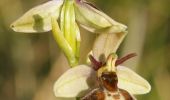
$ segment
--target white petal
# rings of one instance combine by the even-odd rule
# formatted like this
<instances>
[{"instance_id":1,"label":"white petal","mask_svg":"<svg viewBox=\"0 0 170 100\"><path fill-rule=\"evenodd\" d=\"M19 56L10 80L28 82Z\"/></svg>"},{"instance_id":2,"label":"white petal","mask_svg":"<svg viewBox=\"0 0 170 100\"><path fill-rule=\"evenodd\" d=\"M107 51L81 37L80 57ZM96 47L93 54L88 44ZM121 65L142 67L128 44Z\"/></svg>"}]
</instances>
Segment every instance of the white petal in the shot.
<instances>
[{"instance_id":1,"label":"white petal","mask_svg":"<svg viewBox=\"0 0 170 100\"><path fill-rule=\"evenodd\" d=\"M85 65L80 65L78 66L77 66L73 68L72 68L67 71L55 82L54 87L54 92L56 97L73 97L82 96L84 95L83 91L84 92L88 90L90 86L94 86L96 78L95 72L89 67Z\"/></svg>"},{"instance_id":2,"label":"white petal","mask_svg":"<svg viewBox=\"0 0 170 100\"><path fill-rule=\"evenodd\" d=\"M121 32L123 33L106 33L100 34L97 38L94 43L92 52L94 57L99 61L105 61L105 60L108 56L110 53L116 52L120 44L124 38L126 34L127 33Z\"/></svg>"},{"instance_id":3,"label":"white petal","mask_svg":"<svg viewBox=\"0 0 170 100\"><path fill-rule=\"evenodd\" d=\"M21 32L29 32L27 33L34 32L43 32L50 31L51 29L51 15L56 17L57 18L58 18L60 10L60 6L62 5L63 1L64 0L52 0L54 1L50 1L41 5L35 7L31 9L22 16L17 20L13 23L12 22L11 27L14 31Z\"/></svg>"},{"instance_id":4,"label":"white petal","mask_svg":"<svg viewBox=\"0 0 170 100\"><path fill-rule=\"evenodd\" d=\"M143 78L133 71L126 67L122 66L118 66L117 68L118 82L118 87L127 91L132 94L144 94L148 93L151 89L151 87L149 83Z\"/></svg>"},{"instance_id":5,"label":"white petal","mask_svg":"<svg viewBox=\"0 0 170 100\"><path fill-rule=\"evenodd\" d=\"M111 32L120 32L125 31L127 27L124 25L115 21L108 16L106 14L99 10L95 8L86 2L84 1L78 1L75 3L75 7L76 19L80 24L83 27L89 31L97 33L109 32L113 33Z\"/></svg>"}]
</instances>

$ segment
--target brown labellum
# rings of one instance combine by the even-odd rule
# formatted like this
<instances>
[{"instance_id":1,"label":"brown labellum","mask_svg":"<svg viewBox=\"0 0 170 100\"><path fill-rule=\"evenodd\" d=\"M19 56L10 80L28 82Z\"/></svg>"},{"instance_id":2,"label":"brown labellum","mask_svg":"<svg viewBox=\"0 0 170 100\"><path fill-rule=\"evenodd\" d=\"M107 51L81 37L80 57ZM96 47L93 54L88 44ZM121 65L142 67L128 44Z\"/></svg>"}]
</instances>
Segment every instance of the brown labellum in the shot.
<instances>
[{"instance_id":1,"label":"brown labellum","mask_svg":"<svg viewBox=\"0 0 170 100\"><path fill-rule=\"evenodd\" d=\"M99 75L97 81L99 85L98 88L94 89L89 93L82 98L80 99L83 100L134 100L134 97L129 94L126 90L120 89L119 90L117 83L118 85L118 78L116 72L104 71L103 71L100 77ZM94 70L97 71L107 63L103 63L98 61L91 55L89 57L90 61L91 59L92 65ZM133 57L137 55L134 53L130 53L132 54L129 54L115 61L117 62L115 64L116 66Z\"/></svg>"},{"instance_id":2,"label":"brown labellum","mask_svg":"<svg viewBox=\"0 0 170 100\"><path fill-rule=\"evenodd\" d=\"M91 91L91 92L81 99L82 100L105 100L105 94L102 88L97 88Z\"/></svg>"},{"instance_id":3,"label":"brown labellum","mask_svg":"<svg viewBox=\"0 0 170 100\"><path fill-rule=\"evenodd\" d=\"M115 72L103 72L101 76L101 77L98 78L99 87L93 90L81 99L82 100L134 100L132 96L126 91L122 89L119 89L117 86L118 80L117 76Z\"/></svg>"},{"instance_id":4,"label":"brown labellum","mask_svg":"<svg viewBox=\"0 0 170 100\"><path fill-rule=\"evenodd\" d=\"M118 80L117 76L115 72L103 72L101 76L100 78L99 76L99 82L100 86L110 92L114 92L118 91L118 87L117 86Z\"/></svg>"}]
</instances>

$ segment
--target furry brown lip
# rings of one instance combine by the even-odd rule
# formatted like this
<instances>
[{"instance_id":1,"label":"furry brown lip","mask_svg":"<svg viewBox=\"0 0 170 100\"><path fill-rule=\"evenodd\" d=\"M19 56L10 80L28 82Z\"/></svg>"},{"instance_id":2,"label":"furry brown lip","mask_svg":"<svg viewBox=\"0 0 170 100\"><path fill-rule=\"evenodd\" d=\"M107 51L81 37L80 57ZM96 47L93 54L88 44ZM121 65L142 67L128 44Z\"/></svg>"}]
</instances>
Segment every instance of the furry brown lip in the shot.
<instances>
[{"instance_id":1,"label":"furry brown lip","mask_svg":"<svg viewBox=\"0 0 170 100\"><path fill-rule=\"evenodd\" d=\"M121 98L125 98L123 100L134 100L132 95L125 90L118 88L117 83L118 85L118 78L115 72L110 72L104 71L100 77L98 77L98 82L99 86L98 87L94 89L82 98L80 99L83 100L107 100L108 97L113 99L108 99L111 100L122 100Z\"/></svg>"}]
</instances>

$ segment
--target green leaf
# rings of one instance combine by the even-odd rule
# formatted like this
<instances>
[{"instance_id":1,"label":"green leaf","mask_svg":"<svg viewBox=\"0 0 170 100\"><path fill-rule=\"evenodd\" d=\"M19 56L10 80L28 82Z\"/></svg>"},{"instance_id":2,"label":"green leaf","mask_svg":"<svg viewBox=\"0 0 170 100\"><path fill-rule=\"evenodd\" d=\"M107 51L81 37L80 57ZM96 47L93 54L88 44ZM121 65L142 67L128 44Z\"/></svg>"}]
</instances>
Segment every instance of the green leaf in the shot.
<instances>
[{"instance_id":1,"label":"green leaf","mask_svg":"<svg viewBox=\"0 0 170 100\"><path fill-rule=\"evenodd\" d=\"M12 22L11 27L14 31L19 32L25 32L29 33L36 32L43 32L50 31L51 29L51 16L55 16L56 18L56 20L59 16L60 11L60 7L63 3L63 0L52 0L54 1L50 1L43 4L35 7L31 9L22 16L17 20L13 23Z\"/></svg>"}]
</instances>

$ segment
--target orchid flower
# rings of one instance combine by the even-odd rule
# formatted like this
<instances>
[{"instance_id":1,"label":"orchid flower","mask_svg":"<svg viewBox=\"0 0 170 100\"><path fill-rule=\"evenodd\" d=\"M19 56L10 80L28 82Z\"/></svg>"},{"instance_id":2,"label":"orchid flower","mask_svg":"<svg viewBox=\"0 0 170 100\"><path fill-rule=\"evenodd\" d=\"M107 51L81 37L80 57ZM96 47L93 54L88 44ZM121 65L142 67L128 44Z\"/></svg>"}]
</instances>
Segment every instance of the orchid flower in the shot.
<instances>
[{"instance_id":1,"label":"orchid flower","mask_svg":"<svg viewBox=\"0 0 170 100\"><path fill-rule=\"evenodd\" d=\"M63 51L67 58L71 67L76 66L73 68L71 68L62 75L56 82L54 86L54 92L56 97L81 97L85 95L88 90L95 88L96 84L96 77L100 77L104 71L100 69L96 71L88 65L78 65L80 48L80 40L81 42L79 27L80 26L93 33L102 33L97 38L92 49L91 54L98 62L104 63L110 62L111 65L103 66L99 67L109 70L107 71L115 72L118 78L118 89L122 89L126 91L131 94L144 94L149 92L151 88L148 82L140 76L131 70L125 67L119 65L115 67L114 62L107 60L107 59L110 54L116 52L120 44L126 35L127 34L126 29L128 28L124 25L115 21L111 18L95 7L91 4L83 0L52 0L40 5L33 8L27 12L17 20L11 24L11 28L15 31L20 32L33 33L42 32L46 32L52 30L53 35L61 50ZM57 20L59 23L58 25Z\"/></svg>"},{"instance_id":2,"label":"orchid flower","mask_svg":"<svg viewBox=\"0 0 170 100\"><path fill-rule=\"evenodd\" d=\"M102 72L103 73L105 71L115 72L117 76L118 79L117 88L122 91L128 91L126 92L130 95L144 94L148 93L151 89L151 87L149 83L143 78L136 73L130 69L126 67L120 65L116 66L114 65L108 66L104 66L100 68L96 73L95 70L89 66L85 65L79 65L75 67L70 69L67 71L55 82L54 87L54 92L56 97L68 97L66 98L80 97L85 96L88 92L96 87L97 78L100 78ZM112 64L116 62L111 62ZM109 100L107 99L102 99L105 100ZM83 100L87 100L89 99L85 99ZM131 96L131 97L135 98L132 96ZM97 100L99 99L94 99ZM89 96L88 94L87 96Z\"/></svg>"},{"instance_id":3,"label":"orchid flower","mask_svg":"<svg viewBox=\"0 0 170 100\"><path fill-rule=\"evenodd\" d=\"M122 24L115 21L101 11L99 10L91 4L85 1L81 0L52 0L40 5L35 7L30 10L13 23L12 22L11 27L14 31L19 32L33 33L42 32L46 32L52 30L53 35L61 50L63 51L67 58L69 62L70 66L74 66L78 64L79 59L79 55L80 41L81 41L79 27L77 26L81 26L91 32L96 33L117 33L126 31L126 26ZM58 25L57 21L58 19L59 23Z\"/></svg>"},{"instance_id":4,"label":"orchid flower","mask_svg":"<svg viewBox=\"0 0 170 100\"><path fill-rule=\"evenodd\" d=\"M102 82L97 82L97 79L101 79L102 73L105 72L114 72L118 80L118 82L116 85L118 90L121 95L124 93L128 94L131 98L135 99L132 95L142 94L146 94L147 93L151 90L151 86L150 85L146 80L130 69L124 66L120 65L121 63L127 59L127 57L126 57L120 60L116 60L117 58L116 56L115 59L112 55L110 58L110 54L112 54L112 52L116 52L119 46L126 34L127 33L120 33L118 34L101 34L96 40L93 47L91 55L92 55L93 59L91 59L92 64L97 66L99 68L93 68L92 66L88 65L79 65L66 71L55 83L54 86L54 92L56 97L66 97L70 98L71 97L85 97L81 99L84 100L89 100L88 98L94 95L97 95L94 97L100 97L102 96L96 93L96 91L101 90L100 88L96 88L96 83L100 84ZM113 98L111 99L101 99L104 100L114 100ZM135 55L129 55L128 58L129 58ZM87 96L86 94L90 91L91 91ZM103 90L107 90L106 93L109 90L105 89ZM99 93L103 94L100 92L99 92ZM119 97L122 98L122 96ZM99 99L94 99L97 100ZM120 99L123 100L125 99Z\"/></svg>"}]
</instances>

